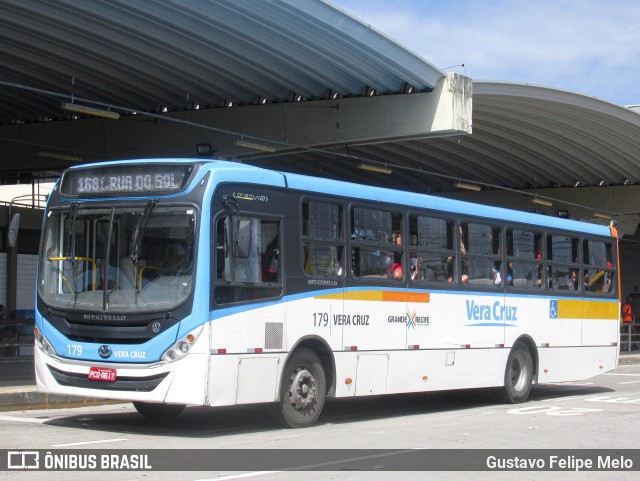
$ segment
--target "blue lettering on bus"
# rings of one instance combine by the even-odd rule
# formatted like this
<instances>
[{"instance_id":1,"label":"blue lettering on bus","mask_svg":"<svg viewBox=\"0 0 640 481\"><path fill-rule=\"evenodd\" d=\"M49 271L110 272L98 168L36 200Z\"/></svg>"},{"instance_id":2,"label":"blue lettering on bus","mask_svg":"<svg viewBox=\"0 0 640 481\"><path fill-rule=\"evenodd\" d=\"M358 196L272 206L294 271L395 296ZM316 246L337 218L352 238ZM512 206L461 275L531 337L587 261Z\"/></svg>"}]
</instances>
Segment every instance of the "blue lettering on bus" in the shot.
<instances>
[{"instance_id":1,"label":"blue lettering on bus","mask_svg":"<svg viewBox=\"0 0 640 481\"><path fill-rule=\"evenodd\" d=\"M466 300L467 318L468 320L505 321L517 321L517 306L508 306L504 305L499 301L497 301L492 304L478 304L473 300Z\"/></svg>"}]
</instances>

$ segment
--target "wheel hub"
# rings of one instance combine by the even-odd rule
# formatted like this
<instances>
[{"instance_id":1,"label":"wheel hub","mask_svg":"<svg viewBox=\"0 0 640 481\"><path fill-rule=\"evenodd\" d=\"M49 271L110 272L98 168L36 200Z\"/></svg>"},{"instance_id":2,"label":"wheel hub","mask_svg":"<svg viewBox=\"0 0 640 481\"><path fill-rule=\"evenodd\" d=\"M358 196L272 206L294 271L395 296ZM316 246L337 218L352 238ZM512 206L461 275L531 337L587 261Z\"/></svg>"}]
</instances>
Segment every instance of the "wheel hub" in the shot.
<instances>
[{"instance_id":1,"label":"wheel hub","mask_svg":"<svg viewBox=\"0 0 640 481\"><path fill-rule=\"evenodd\" d=\"M299 368L294 371L291 380L289 390L289 396L291 404L298 410L303 410L314 403L316 395L316 382L314 377L307 369Z\"/></svg>"},{"instance_id":2,"label":"wheel hub","mask_svg":"<svg viewBox=\"0 0 640 481\"><path fill-rule=\"evenodd\" d=\"M511 367L511 381L513 388L517 391L522 390L526 382L527 378L526 370L524 368L524 361L516 356L513 360Z\"/></svg>"}]
</instances>

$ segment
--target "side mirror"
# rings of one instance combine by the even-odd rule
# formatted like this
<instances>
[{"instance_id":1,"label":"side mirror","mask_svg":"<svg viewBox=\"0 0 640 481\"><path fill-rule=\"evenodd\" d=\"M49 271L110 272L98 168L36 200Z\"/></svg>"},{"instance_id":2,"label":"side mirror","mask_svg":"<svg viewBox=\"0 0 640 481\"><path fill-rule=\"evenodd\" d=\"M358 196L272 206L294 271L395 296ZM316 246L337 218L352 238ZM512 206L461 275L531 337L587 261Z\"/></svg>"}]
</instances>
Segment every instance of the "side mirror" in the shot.
<instances>
[{"instance_id":1,"label":"side mirror","mask_svg":"<svg viewBox=\"0 0 640 481\"><path fill-rule=\"evenodd\" d=\"M20 213L17 213L12 216L9 227L7 237L7 243L9 248L12 248L16 246L20 221Z\"/></svg>"}]
</instances>

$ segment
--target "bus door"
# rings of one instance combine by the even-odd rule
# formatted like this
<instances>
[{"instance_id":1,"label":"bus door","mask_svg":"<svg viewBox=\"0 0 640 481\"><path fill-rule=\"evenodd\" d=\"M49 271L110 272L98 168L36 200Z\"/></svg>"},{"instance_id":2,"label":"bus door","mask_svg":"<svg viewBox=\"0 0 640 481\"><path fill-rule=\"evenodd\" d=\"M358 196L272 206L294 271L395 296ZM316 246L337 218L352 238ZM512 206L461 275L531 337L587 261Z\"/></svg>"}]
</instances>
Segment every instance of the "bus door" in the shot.
<instances>
[{"instance_id":1,"label":"bus door","mask_svg":"<svg viewBox=\"0 0 640 481\"><path fill-rule=\"evenodd\" d=\"M212 360L210 386L211 404L267 402L276 400L277 376L280 352L285 348L286 332L285 307L280 300L283 294L283 277L281 257L282 236L280 219L239 213L238 215L224 215L215 220L215 253L214 310L212 314L211 333ZM222 385L237 386L237 389L220 389ZM219 373L232 377L220 380ZM216 354L237 354L233 356L220 356Z\"/></svg>"}]
</instances>

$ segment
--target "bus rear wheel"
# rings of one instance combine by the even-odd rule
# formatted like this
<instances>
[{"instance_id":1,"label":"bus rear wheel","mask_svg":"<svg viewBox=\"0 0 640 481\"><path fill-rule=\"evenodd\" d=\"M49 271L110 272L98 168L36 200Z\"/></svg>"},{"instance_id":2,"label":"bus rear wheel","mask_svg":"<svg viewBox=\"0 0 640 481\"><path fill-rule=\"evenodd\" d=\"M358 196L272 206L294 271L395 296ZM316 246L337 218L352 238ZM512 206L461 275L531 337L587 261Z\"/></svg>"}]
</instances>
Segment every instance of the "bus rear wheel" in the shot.
<instances>
[{"instance_id":1,"label":"bus rear wheel","mask_svg":"<svg viewBox=\"0 0 640 481\"><path fill-rule=\"evenodd\" d=\"M531 355L527 347L521 344L517 344L511 351L508 358L505 371L504 382L504 387L502 393L502 400L509 403L521 403L527 400L531 389L533 376L533 363Z\"/></svg>"},{"instance_id":2,"label":"bus rear wheel","mask_svg":"<svg viewBox=\"0 0 640 481\"><path fill-rule=\"evenodd\" d=\"M136 410L145 417L151 419L172 419L177 417L184 409L186 405L176 404L150 403L146 402L134 401L133 404Z\"/></svg>"},{"instance_id":3,"label":"bus rear wheel","mask_svg":"<svg viewBox=\"0 0 640 481\"><path fill-rule=\"evenodd\" d=\"M301 349L293 354L285 365L280 392L280 400L276 408L276 417L279 422L286 427L295 428L307 427L314 424L322 411L326 396L326 379L324 369L318 356L312 351L308 349Z\"/></svg>"}]
</instances>

